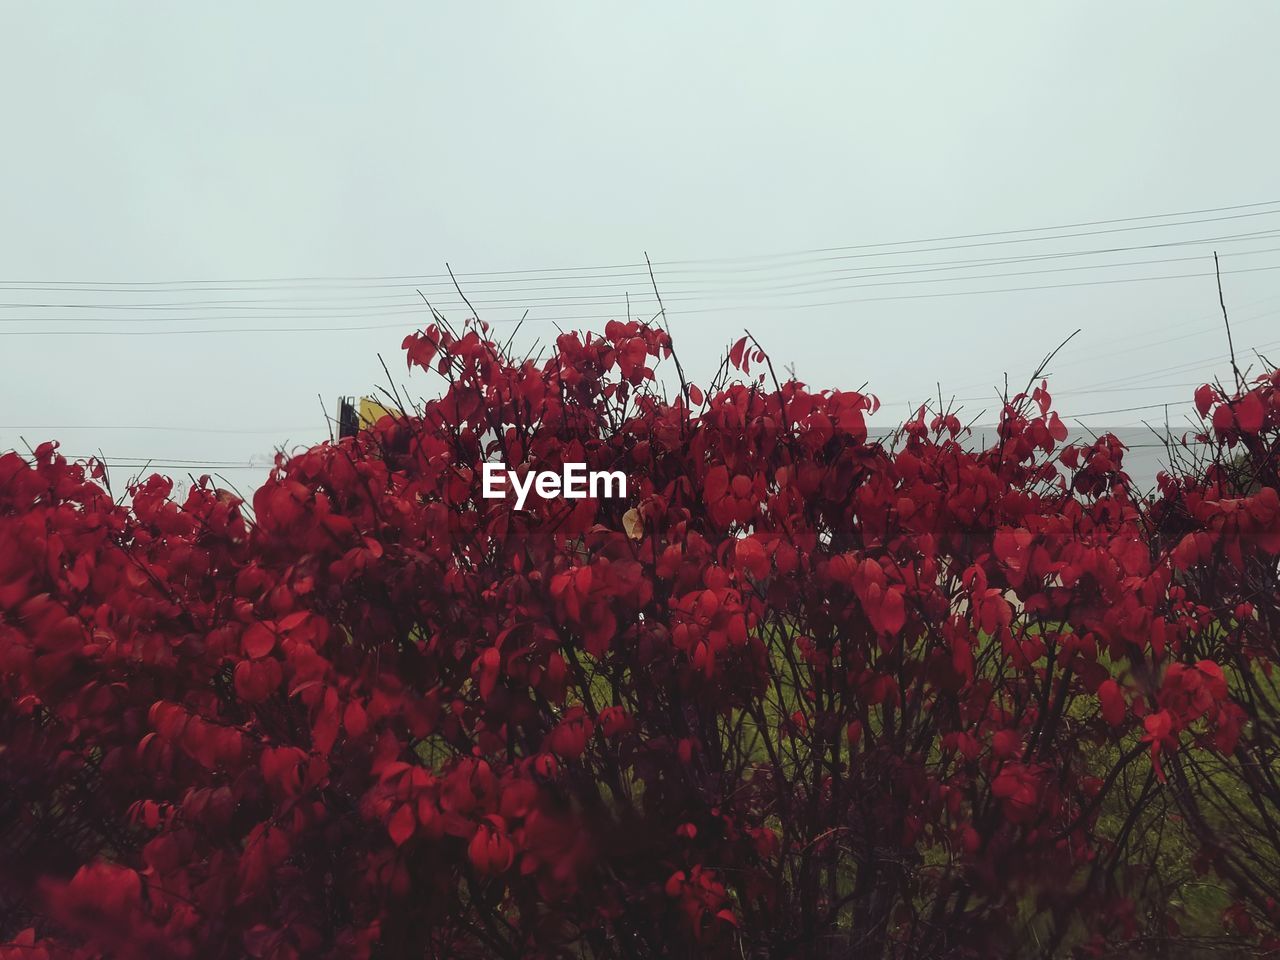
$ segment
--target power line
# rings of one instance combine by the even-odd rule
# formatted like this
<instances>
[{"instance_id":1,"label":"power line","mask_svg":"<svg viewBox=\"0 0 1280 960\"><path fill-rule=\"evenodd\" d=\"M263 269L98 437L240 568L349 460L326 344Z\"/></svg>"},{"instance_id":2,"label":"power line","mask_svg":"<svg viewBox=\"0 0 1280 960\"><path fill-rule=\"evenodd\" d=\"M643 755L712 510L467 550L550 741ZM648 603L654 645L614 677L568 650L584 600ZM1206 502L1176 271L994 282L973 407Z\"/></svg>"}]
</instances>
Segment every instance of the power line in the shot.
<instances>
[{"instance_id":1,"label":"power line","mask_svg":"<svg viewBox=\"0 0 1280 960\"><path fill-rule=\"evenodd\" d=\"M964 269L973 266L998 266L1214 243L1232 243L1269 239L1280 236L1280 230L1268 230L1153 243L1006 257L986 257L896 264L894 270L883 270L884 264L826 269L773 278L727 280L737 284L766 284L765 289L788 289L822 282L819 277L837 279L868 279ZM91 304L77 303L0 303L0 309L50 309L157 310L176 307L194 309L307 310L340 310L335 304L345 301L359 306L375 301L394 301L379 310L407 304L421 305L419 293L429 293L438 300L460 301L452 284L442 290L423 290L421 285L397 285L415 288L415 292L366 296L291 297L286 299L254 299L192 300L162 303ZM581 300L600 295L601 283L535 287L538 292L582 289L598 291L592 295L562 297L526 296L501 301L485 300L486 305L501 302L527 303L540 301ZM473 303L492 294L509 294L516 290L471 289L466 292ZM697 285L707 281L663 277L663 286ZM162 293L181 291L104 291L86 288L67 290L63 292ZM646 287L650 284L647 272L611 276L642 280ZM628 288L622 284L604 284L617 290L616 298L625 297ZM732 295L727 291L700 289L693 292L709 295ZM778 280L809 278L793 284L779 284ZM322 306L306 307L295 304L322 301ZM492 283L529 283L523 280L500 281ZM1240 256L1268 251L1239 251ZM390 289L386 287L340 288L341 289ZM29 288L11 287L0 288L20 291ZM568 278L598 280L607 278Z\"/></svg>"},{"instance_id":2,"label":"power line","mask_svg":"<svg viewBox=\"0 0 1280 960\"><path fill-rule=\"evenodd\" d=\"M886 250L884 254L862 253L851 256L817 257L818 262L883 255L888 256L915 253L1112 234L1138 230L1159 229L1213 222L1221 222L1279 214L1280 209L1256 210L1280 204L1280 199L1246 204L1169 213L925 238L920 239L846 245L748 256L654 261L654 267L666 267L745 262L851 251ZM114 288L181 286L195 284L215 284L210 289L226 289L221 285L231 283L250 283L259 284L345 282L352 283L439 280L453 280L449 274L375 276L258 278L249 280L188 279L153 281L75 281L41 280L0 281L0 288L16 284L36 284L56 289L96 286ZM519 270L456 272L457 277L497 277L623 269L640 270L646 264L633 262L605 265L523 269ZM995 241L902 251L898 248L923 244L987 238L992 237L1013 238ZM1101 227L1120 223L1135 225L1048 236L1028 236L1030 234L1088 226ZM1194 216L1204 213L1224 213L1247 209L1253 212L1162 223L1136 223L1142 221ZM746 266L742 270L754 270L760 267Z\"/></svg>"},{"instance_id":3,"label":"power line","mask_svg":"<svg viewBox=\"0 0 1280 960\"><path fill-rule=\"evenodd\" d=\"M26 424L12 425L0 425L0 430L129 430L238 435L251 434L278 434L294 431L317 430L321 428L316 425L261 428L222 428L128 424L70 424L50 425Z\"/></svg>"},{"instance_id":4,"label":"power line","mask_svg":"<svg viewBox=\"0 0 1280 960\"><path fill-rule=\"evenodd\" d=\"M81 454L62 453L58 451L60 456L72 461L96 460L109 466L113 463L124 467L153 466L164 462L166 466L199 467L259 467L267 471L276 464L274 460L268 463L256 463L251 460L203 460L197 457L188 458L178 457L111 457L101 453Z\"/></svg>"},{"instance_id":5,"label":"power line","mask_svg":"<svg viewBox=\"0 0 1280 960\"><path fill-rule=\"evenodd\" d=\"M1052 390L1051 394L1057 400L1093 395L1097 393L1126 392L1150 389L1169 389L1195 387L1201 384L1194 381L1185 383L1157 385L1119 389L1103 388L1095 390ZM1104 411L1094 411L1086 413L1064 413L1059 411L1059 416L1063 418L1100 415L1161 407L1174 406L1190 402L1190 397L1182 399L1147 405ZM948 397L948 403L976 403L1000 401L1000 396L994 393L986 396ZM887 407L905 404L909 406L917 405L917 401L891 401L881 400L881 407Z\"/></svg>"},{"instance_id":6,"label":"power line","mask_svg":"<svg viewBox=\"0 0 1280 960\"><path fill-rule=\"evenodd\" d=\"M269 471L274 468L274 464L258 464L246 462L213 462L191 461L171 462L156 460L140 460L136 462L123 462L118 458L104 458L97 456L73 456L61 454L69 462L81 463L93 460L101 463L109 470L115 468L128 471L161 470L186 471L198 470L205 471Z\"/></svg>"},{"instance_id":7,"label":"power line","mask_svg":"<svg viewBox=\"0 0 1280 960\"><path fill-rule=\"evenodd\" d=\"M851 304L856 303L940 298L954 296L972 296L1038 290L1059 289L1169 280L1202 278L1216 276L1213 272L1112 279L969 291L951 291L929 294L916 294L900 296L862 298L789 305L782 309L803 309ZM1221 271L1222 275L1249 273L1280 269L1280 263L1263 267L1241 268L1229 271ZM707 313L743 309L739 307L713 307L681 311L685 313Z\"/></svg>"},{"instance_id":8,"label":"power line","mask_svg":"<svg viewBox=\"0 0 1280 960\"><path fill-rule=\"evenodd\" d=\"M1202 358L1189 362L1131 375L1114 378L1106 382L1117 388L1122 384L1152 376L1174 373L1187 372L1210 365L1226 363L1230 358L1230 354L1221 354L1206 358ZM1248 349L1255 351L1266 349L1280 345L1280 340L1276 340L1254 345Z\"/></svg>"},{"instance_id":9,"label":"power line","mask_svg":"<svg viewBox=\"0 0 1280 960\"><path fill-rule=\"evenodd\" d=\"M172 463L150 461L145 463L115 464L122 469L153 470L167 470L188 472L206 468L210 471L235 471L258 470L270 471L275 465L261 465L245 463L207 464ZM112 461L101 461L109 470L112 466ZM68 460L82 461L89 458L68 458Z\"/></svg>"},{"instance_id":10,"label":"power line","mask_svg":"<svg viewBox=\"0 0 1280 960\"><path fill-rule=\"evenodd\" d=\"M165 330L0 330L0 336L157 336L286 333L332 333L406 328L404 323L330 326L259 327ZM875 302L885 302L975 296L1020 292L1213 277L1215 272L1194 273L1110 279L977 290L856 298L786 305L776 308L780 310L797 310ZM616 314L530 318L542 322L585 322L617 319ZM681 315L716 313L743 310L741 305L683 309ZM1222 275L1253 273L1280 269L1280 263L1266 266L1221 271ZM514 323L515 318L490 321L497 323Z\"/></svg>"},{"instance_id":11,"label":"power line","mask_svg":"<svg viewBox=\"0 0 1280 960\"><path fill-rule=\"evenodd\" d=\"M771 292L761 291L738 295L726 292L719 296L735 299L806 296L810 294L892 286L971 282L979 280L1117 268L1127 266L1192 262L1208 259L1202 255L1194 256L1124 261L1033 270L922 279L845 284L815 289ZM180 316L123 318L113 317L52 318L0 317L0 323L48 322L123 323L192 323L228 320L290 319L292 318L247 316L184 317ZM483 305L510 304L522 305L551 299L551 308L593 307L615 305L620 298L614 297L605 300L591 299L587 296L534 297L484 301L472 300ZM376 310L382 315L422 314L422 304L412 308L394 309L388 307L366 308L366 312ZM682 295L664 297L665 302L703 302L712 294ZM1240 252L1234 256L1249 256L1280 252L1280 246ZM324 317L300 317L296 319L351 319L363 316L364 312L352 314L335 314ZM879 274L871 274L859 279L934 271L898 271ZM123 309L112 305L58 305L93 309ZM29 304L25 306L41 308L46 305ZM3 307L24 306L4 303ZM259 311L273 308L250 308ZM278 309L300 309L292 307L282 307ZM330 308L300 308L317 310ZM152 306L139 309L157 309Z\"/></svg>"},{"instance_id":12,"label":"power line","mask_svg":"<svg viewBox=\"0 0 1280 960\"><path fill-rule=\"evenodd\" d=\"M1148 410L1189 404L1190 400L1184 399L1179 401L1150 404L1099 411L1093 411L1063 415L1066 418L1076 419L1089 416L1099 416Z\"/></svg>"},{"instance_id":13,"label":"power line","mask_svg":"<svg viewBox=\"0 0 1280 960\"><path fill-rule=\"evenodd\" d=\"M872 247L885 247L981 238L995 236L1005 236L1053 230L1073 229L1086 226L1108 226L1114 224L1187 216L1197 216L1203 213L1215 213L1275 205L1280 199L1232 206L1152 215L1089 221L1054 225L929 238L918 240L836 247L819 248L783 254L759 255L755 258L806 255ZM692 261L669 261L669 263L721 262L729 260L748 258L714 258ZM1168 224L1150 224L1151 228L1162 227ZM1260 216L1277 211L1264 211ZM654 266L665 264L659 260Z\"/></svg>"},{"instance_id":14,"label":"power line","mask_svg":"<svg viewBox=\"0 0 1280 960\"><path fill-rule=\"evenodd\" d=\"M1040 242L1051 240L1114 234L1147 229L1158 229L1212 222L1219 222L1280 213L1279 209L1232 216L1115 228L1102 230L990 241L975 243L933 247L925 247L909 250L877 253L844 254L837 256L815 258L814 262L827 262L883 256L894 256L918 253L993 246L1002 246L1015 243ZM746 267L734 272L744 272L769 268L757 267ZM862 249L862 247L850 247L845 249Z\"/></svg>"}]
</instances>

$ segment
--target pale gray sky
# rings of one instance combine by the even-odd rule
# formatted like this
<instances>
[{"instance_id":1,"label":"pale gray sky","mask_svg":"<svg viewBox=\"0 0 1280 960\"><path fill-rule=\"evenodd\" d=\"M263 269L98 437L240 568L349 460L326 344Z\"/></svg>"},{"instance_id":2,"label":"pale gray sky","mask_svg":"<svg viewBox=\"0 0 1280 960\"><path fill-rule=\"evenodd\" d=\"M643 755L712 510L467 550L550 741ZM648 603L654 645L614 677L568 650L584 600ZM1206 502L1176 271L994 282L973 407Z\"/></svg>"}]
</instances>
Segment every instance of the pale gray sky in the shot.
<instances>
[{"instance_id":1,"label":"pale gray sky","mask_svg":"<svg viewBox=\"0 0 1280 960\"><path fill-rule=\"evenodd\" d=\"M554 334L550 318L620 316L628 292L637 315L653 307L639 263L651 253L685 365L701 376L745 326L812 385L854 387L865 381L888 403L884 424L936 390L983 398L1008 370L1018 383L1067 331L1084 328L1055 365L1052 387L1067 414L1189 401L1193 384L1223 370L1224 341L1212 277L1101 284L1094 281L1211 273L1210 250L1224 256L1225 282L1239 349L1280 340L1280 268L1280 239L1279 191L1274 103L1280 88L1280 5L1272 3L738 3L687 4L3 3L0 22L4 144L0 152L0 449L56 436L68 453L234 463L325 434L319 406L383 382L377 352L400 374L399 340L415 321L415 284L461 319L439 277L447 260L463 277L484 317L503 322L530 308L529 334ZM1252 207L1144 221L883 248L869 245L1248 205ZM1092 424L1134 424L1159 410L1093 416ZM1092 285L969 295L942 294L1067 283ZM283 334L279 327L380 328ZM1105 249L1117 252L1032 261L1025 258ZM325 278L321 282L245 283L260 278ZM255 331L181 336L176 330ZM227 474L252 484L261 469Z\"/></svg>"}]
</instances>

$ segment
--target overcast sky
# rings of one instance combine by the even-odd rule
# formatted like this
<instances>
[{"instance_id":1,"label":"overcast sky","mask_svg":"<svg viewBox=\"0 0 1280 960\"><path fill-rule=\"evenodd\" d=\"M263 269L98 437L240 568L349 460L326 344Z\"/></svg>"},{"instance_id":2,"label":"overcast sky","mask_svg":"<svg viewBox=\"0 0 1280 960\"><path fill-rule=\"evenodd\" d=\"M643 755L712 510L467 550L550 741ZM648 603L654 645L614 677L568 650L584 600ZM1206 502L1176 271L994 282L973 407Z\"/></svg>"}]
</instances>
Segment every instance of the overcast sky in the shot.
<instances>
[{"instance_id":1,"label":"overcast sky","mask_svg":"<svg viewBox=\"0 0 1280 960\"><path fill-rule=\"evenodd\" d=\"M1223 371L1226 347L1209 254L1219 249L1238 351L1280 340L1280 212L1275 95L1280 89L1280 5L1260 0L1228 4L1064 3L333 4L309 3L2 4L0 78L5 93L0 161L0 450L58 437L69 454L233 464L327 435L321 409L385 381L377 353L401 376L400 339L420 319L416 287L458 320L465 316L440 276L449 262L485 317L503 323L530 309L527 336L554 336L554 326L602 327L604 317L653 311L642 255L651 255L685 366L704 376L745 326L809 384L853 388L865 382L887 402L884 425L941 386L976 415L1007 371L1018 382L1074 327L1083 329L1051 369L1064 414L1150 407L1087 418L1101 426L1185 413L1194 384ZM226 467L227 476L251 485L264 471Z\"/></svg>"}]
</instances>

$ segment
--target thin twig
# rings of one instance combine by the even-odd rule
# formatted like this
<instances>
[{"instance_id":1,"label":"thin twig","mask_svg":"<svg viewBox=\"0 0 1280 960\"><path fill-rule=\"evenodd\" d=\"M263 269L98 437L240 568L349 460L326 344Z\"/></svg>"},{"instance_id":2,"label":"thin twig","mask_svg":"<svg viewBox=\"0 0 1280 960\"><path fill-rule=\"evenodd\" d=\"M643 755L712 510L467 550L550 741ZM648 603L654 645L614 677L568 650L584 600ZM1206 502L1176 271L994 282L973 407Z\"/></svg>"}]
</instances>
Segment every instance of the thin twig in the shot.
<instances>
[{"instance_id":1,"label":"thin twig","mask_svg":"<svg viewBox=\"0 0 1280 960\"><path fill-rule=\"evenodd\" d=\"M323 415L325 419L329 435L330 442L334 442L333 422L329 415L322 396L318 392L317 399L321 406Z\"/></svg>"},{"instance_id":2,"label":"thin twig","mask_svg":"<svg viewBox=\"0 0 1280 960\"><path fill-rule=\"evenodd\" d=\"M657 285L650 258L646 250L644 255L654 293L659 306L659 310L657 316L661 317L665 331L668 335L669 344L673 358L675 362L678 376L680 380L682 397L687 398L688 392L687 383L679 357L675 350L669 321L661 295Z\"/></svg>"},{"instance_id":3,"label":"thin twig","mask_svg":"<svg viewBox=\"0 0 1280 960\"><path fill-rule=\"evenodd\" d=\"M1229 349L1233 371L1238 387L1243 384L1243 379L1237 365L1228 314L1225 304L1221 279L1218 254L1214 250L1215 273L1220 305L1226 328Z\"/></svg>"},{"instance_id":4,"label":"thin twig","mask_svg":"<svg viewBox=\"0 0 1280 960\"><path fill-rule=\"evenodd\" d=\"M403 400L400 396L397 388L380 351L377 355L380 363L388 379L388 383L390 387L396 403L402 416L405 412L405 405Z\"/></svg>"},{"instance_id":5,"label":"thin twig","mask_svg":"<svg viewBox=\"0 0 1280 960\"><path fill-rule=\"evenodd\" d=\"M466 304L474 319L479 320L478 313L470 301L462 290L450 266L446 261L446 268L455 287L459 295Z\"/></svg>"}]
</instances>

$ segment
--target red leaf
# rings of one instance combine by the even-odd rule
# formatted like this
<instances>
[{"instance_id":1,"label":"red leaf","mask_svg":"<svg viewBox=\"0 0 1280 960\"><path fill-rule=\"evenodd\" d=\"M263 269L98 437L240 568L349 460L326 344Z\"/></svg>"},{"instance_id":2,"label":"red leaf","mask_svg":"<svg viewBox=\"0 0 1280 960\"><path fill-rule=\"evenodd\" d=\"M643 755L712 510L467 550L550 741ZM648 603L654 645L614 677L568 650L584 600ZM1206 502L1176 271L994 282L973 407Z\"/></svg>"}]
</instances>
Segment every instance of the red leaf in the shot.
<instances>
[{"instance_id":1,"label":"red leaf","mask_svg":"<svg viewBox=\"0 0 1280 960\"><path fill-rule=\"evenodd\" d=\"M344 713L343 726L348 736L354 738L359 737L367 730L368 724L367 714L360 702L352 701L347 706Z\"/></svg>"},{"instance_id":2,"label":"red leaf","mask_svg":"<svg viewBox=\"0 0 1280 960\"><path fill-rule=\"evenodd\" d=\"M411 804L402 804L392 817L388 825L388 832L396 846L401 846L412 836L416 826L416 818Z\"/></svg>"},{"instance_id":3,"label":"red leaf","mask_svg":"<svg viewBox=\"0 0 1280 960\"><path fill-rule=\"evenodd\" d=\"M267 656L274 648L276 640L273 630L261 622L255 622L247 628L242 639L243 648L247 656L256 659Z\"/></svg>"},{"instance_id":4,"label":"red leaf","mask_svg":"<svg viewBox=\"0 0 1280 960\"><path fill-rule=\"evenodd\" d=\"M897 635L902 629L905 624L906 614L903 591L901 587L890 587L884 594L881 610L881 623L885 631L892 635Z\"/></svg>"},{"instance_id":5,"label":"red leaf","mask_svg":"<svg viewBox=\"0 0 1280 960\"><path fill-rule=\"evenodd\" d=\"M1264 419L1265 411L1260 397L1257 392L1250 392L1236 403L1234 412L1237 424L1241 432L1253 435L1261 430Z\"/></svg>"},{"instance_id":6,"label":"red leaf","mask_svg":"<svg viewBox=\"0 0 1280 960\"><path fill-rule=\"evenodd\" d=\"M1195 390L1195 403L1198 413L1202 418L1207 415L1216 398L1216 391L1212 385L1208 384L1203 384Z\"/></svg>"},{"instance_id":7,"label":"red leaf","mask_svg":"<svg viewBox=\"0 0 1280 960\"><path fill-rule=\"evenodd\" d=\"M1231 430L1235 423L1235 419L1233 415L1232 408L1226 404L1222 404L1215 409L1212 421L1214 428L1219 431L1223 432Z\"/></svg>"},{"instance_id":8,"label":"red leaf","mask_svg":"<svg viewBox=\"0 0 1280 960\"><path fill-rule=\"evenodd\" d=\"M1056 442L1061 443L1068 437L1068 429L1058 416L1057 412L1054 412L1049 415L1048 426L1051 436Z\"/></svg>"},{"instance_id":9,"label":"red leaf","mask_svg":"<svg viewBox=\"0 0 1280 960\"><path fill-rule=\"evenodd\" d=\"M856 719L849 722L846 729L846 738L850 747L853 748L861 741L863 730L861 721Z\"/></svg>"},{"instance_id":10,"label":"red leaf","mask_svg":"<svg viewBox=\"0 0 1280 960\"><path fill-rule=\"evenodd\" d=\"M1015 730L1005 729L997 732L992 739L992 749L995 756L1001 759L1010 759L1017 755L1021 748L1020 737Z\"/></svg>"},{"instance_id":11,"label":"red leaf","mask_svg":"<svg viewBox=\"0 0 1280 960\"><path fill-rule=\"evenodd\" d=\"M735 545L734 556L738 568L757 580L763 578L768 574L770 567L769 559L761 543L753 535L738 540Z\"/></svg>"},{"instance_id":12,"label":"red leaf","mask_svg":"<svg viewBox=\"0 0 1280 960\"><path fill-rule=\"evenodd\" d=\"M1126 709L1125 698L1119 685L1114 679L1108 679L1099 686L1097 694L1101 706L1102 714L1107 723L1114 727L1119 726L1123 721Z\"/></svg>"}]
</instances>

